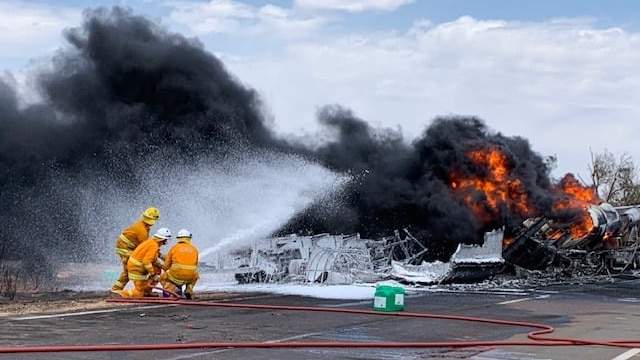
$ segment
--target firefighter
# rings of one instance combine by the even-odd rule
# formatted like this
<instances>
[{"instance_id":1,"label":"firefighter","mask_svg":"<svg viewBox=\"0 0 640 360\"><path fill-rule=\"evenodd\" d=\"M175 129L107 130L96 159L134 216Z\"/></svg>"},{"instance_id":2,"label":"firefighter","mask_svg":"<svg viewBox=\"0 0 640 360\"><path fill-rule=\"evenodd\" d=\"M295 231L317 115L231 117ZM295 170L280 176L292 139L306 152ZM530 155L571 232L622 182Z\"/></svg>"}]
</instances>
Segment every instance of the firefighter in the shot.
<instances>
[{"instance_id":1,"label":"firefighter","mask_svg":"<svg viewBox=\"0 0 640 360\"><path fill-rule=\"evenodd\" d=\"M127 262L134 249L141 243L149 238L150 230L151 228L159 218L160 213L158 209L154 207L148 207L142 214L140 219L125 229L117 239L115 252L120 257L123 269L118 279L112 284L112 290L123 290L129 281L127 269Z\"/></svg>"},{"instance_id":2,"label":"firefighter","mask_svg":"<svg viewBox=\"0 0 640 360\"><path fill-rule=\"evenodd\" d=\"M194 294L194 288L200 276L198 271L199 251L192 243L192 233L186 229L181 229L177 234L176 238L177 242L168 252L165 258L164 265L164 271L160 279L161 284L163 288L178 294L183 293L186 299L192 299Z\"/></svg>"},{"instance_id":3,"label":"firefighter","mask_svg":"<svg viewBox=\"0 0 640 360\"><path fill-rule=\"evenodd\" d=\"M171 233L169 229L165 228L160 228L151 238L141 243L132 253L127 262L128 278L134 282L134 289L130 290L115 290L114 292L124 297L142 297L151 295L151 290L150 285L158 282L162 265L159 261L160 247L166 244L171 237Z\"/></svg>"}]
</instances>

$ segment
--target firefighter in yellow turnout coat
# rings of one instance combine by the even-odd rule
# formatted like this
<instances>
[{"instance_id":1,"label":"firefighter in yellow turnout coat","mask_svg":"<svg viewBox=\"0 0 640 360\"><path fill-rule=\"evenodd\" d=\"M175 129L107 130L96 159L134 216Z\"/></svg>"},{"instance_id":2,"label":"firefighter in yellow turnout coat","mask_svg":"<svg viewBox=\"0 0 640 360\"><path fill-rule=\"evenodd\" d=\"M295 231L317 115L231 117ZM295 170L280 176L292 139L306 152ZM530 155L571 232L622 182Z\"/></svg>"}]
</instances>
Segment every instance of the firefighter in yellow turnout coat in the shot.
<instances>
[{"instance_id":1,"label":"firefighter in yellow turnout coat","mask_svg":"<svg viewBox=\"0 0 640 360\"><path fill-rule=\"evenodd\" d=\"M158 281L160 274L156 273L156 269L161 269L162 264L160 261L160 246L165 245L171 236L170 230L166 228L160 228L152 237L139 245L132 253L127 263L127 267L129 279L133 281L134 285L134 289L130 290L120 290L114 291L124 297L143 297L151 293L149 286L150 284Z\"/></svg>"},{"instance_id":2,"label":"firefighter in yellow turnout coat","mask_svg":"<svg viewBox=\"0 0 640 360\"><path fill-rule=\"evenodd\" d=\"M198 271L199 251L191 242L192 238L191 232L185 229L181 229L176 236L177 242L168 252L165 258L164 265L164 271L160 278L160 282L163 288L176 293L180 293L183 286L185 286L184 295L187 299L193 299L194 288L200 276Z\"/></svg>"},{"instance_id":3,"label":"firefighter in yellow turnout coat","mask_svg":"<svg viewBox=\"0 0 640 360\"><path fill-rule=\"evenodd\" d=\"M149 238L150 230L151 228L159 218L159 210L154 207L150 207L143 212L141 218L123 231L116 241L116 247L115 252L120 257L123 269L119 277L112 286L112 290L121 290L126 286L129 281L127 266L128 259L137 246Z\"/></svg>"}]
</instances>

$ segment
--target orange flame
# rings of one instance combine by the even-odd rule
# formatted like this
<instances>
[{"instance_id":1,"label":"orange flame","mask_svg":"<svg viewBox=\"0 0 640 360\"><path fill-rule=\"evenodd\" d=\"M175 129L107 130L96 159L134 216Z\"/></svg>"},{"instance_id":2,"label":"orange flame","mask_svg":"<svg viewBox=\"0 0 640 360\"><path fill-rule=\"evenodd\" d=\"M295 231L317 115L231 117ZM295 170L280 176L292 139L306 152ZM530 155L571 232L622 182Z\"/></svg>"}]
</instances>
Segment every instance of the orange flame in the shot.
<instances>
[{"instance_id":1,"label":"orange flame","mask_svg":"<svg viewBox=\"0 0 640 360\"><path fill-rule=\"evenodd\" d=\"M453 171L450 175L451 189L460 196L468 207L482 224L486 225L497 219L501 208L506 208L513 213L525 217L538 216L535 209L529 202L529 196L521 180L512 173L508 157L497 147L470 150L467 155L477 166L485 170L482 175L469 175L463 174L459 171ZM581 214L580 220L575 220L568 224L568 229L550 235L550 239L555 240L562 238L567 231L577 240L588 235L594 228L593 220L587 210L591 204L598 204L603 203L592 187L582 186L572 174L567 174L556 187L559 197L552 207L554 211L573 210ZM478 192L482 193L482 198L478 199Z\"/></svg>"},{"instance_id":2,"label":"orange flame","mask_svg":"<svg viewBox=\"0 0 640 360\"><path fill-rule=\"evenodd\" d=\"M514 237L508 236L504 236L502 245L504 249L505 248L510 245L514 241Z\"/></svg>"},{"instance_id":3,"label":"orange flame","mask_svg":"<svg viewBox=\"0 0 640 360\"><path fill-rule=\"evenodd\" d=\"M594 228L593 220L587 210L591 204L599 204L603 202L597 195L594 188L581 185L575 177L571 174L567 174L558 184L557 189L562 195L553 205L553 210L557 211L561 210L572 209L582 210L582 217L577 221L571 222L569 230L574 240L580 239L588 235Z\"/></svg>"},{"instance_id":4,"label":"orange flame","mask_svg":"<svg viewBox=\"0 0 640 360\"><path fill-rule=\"evenodd\" d=\"M482 223L486 224L496 219L501 206L505 206L517 214L528 215L532 212L528 195L520 179L513 177L510 171L508 157L497 148L471 150L468 154L469 158L477 165L487 169L487 174L482 177L472 177L454 172L450 175L452 188L463 197L465 203ZM482 192L484 196L484 201L480 201L472 196L478 191Z\"/></svg>"}]
</instances>

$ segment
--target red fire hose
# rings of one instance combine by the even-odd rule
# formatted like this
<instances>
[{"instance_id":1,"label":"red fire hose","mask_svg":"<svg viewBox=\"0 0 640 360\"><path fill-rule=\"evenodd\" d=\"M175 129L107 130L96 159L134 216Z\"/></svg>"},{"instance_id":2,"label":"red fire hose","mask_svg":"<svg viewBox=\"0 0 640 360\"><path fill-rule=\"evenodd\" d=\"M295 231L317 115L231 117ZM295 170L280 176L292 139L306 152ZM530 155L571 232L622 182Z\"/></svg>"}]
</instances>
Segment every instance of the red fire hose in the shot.
<instances>
[{"instance_id":1,"label":"red fire hose","mask_svg":"<svg viewBox=\"0 0 640 360\"><path fill-rule=\"evenodd\" d=\"M217 342L146 344L84 345L29 346L21 347L0 347L0 353L72 352L134 351L139 350L169 350L215 348L441 348L488 347L511 346L563 346L592 345L629 348L640 347L640 339L616 340L595 340L587 339L546 337L542 335L552 333L555 328L543 324L464 316L403 312L381 312L370 310L298 306L266 305L231 303L222 303L179 300L175 293L170 293L171 298L130 298L108 299L109 302L157 304L170 304L190 306L206 306L278 310L335 312L340 313L439 319L460 321L477 322L538 329L527 334L530 340L512 341L461 341L427 342L343 342L336 341L326 342Z\"/></svg>"}]
</instances>

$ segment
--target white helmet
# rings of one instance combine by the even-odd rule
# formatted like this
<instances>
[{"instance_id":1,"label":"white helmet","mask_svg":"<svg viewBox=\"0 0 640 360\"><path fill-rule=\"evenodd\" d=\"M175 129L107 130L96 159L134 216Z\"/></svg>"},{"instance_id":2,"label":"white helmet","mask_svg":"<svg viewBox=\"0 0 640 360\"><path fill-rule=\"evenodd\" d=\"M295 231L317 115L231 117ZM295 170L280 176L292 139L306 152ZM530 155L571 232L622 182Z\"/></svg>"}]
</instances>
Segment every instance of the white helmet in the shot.
<instances>
[{"instance_id":1,"label":"white helmet","mask_svg":"<svg viewBox=\"0 0 640 360\"><path fill-rule=\"evenodd\" d=\"M187 237L188 238L192 238L192 234L189 230L185 229L180 229L182 230L179 230L176 237L179 238Z\"/></svg>"},{"instance_id":2,"label":"white helmet","mask_svg":"<svg viewBox=\"0 0 640 360\"><path fill-rule=\"evenodd\" d=\"M167 240L172 237L171 232L168 228L161 228L157 230L157 232L153 236L159 239Z\"/></svg>"}]
</instances>

